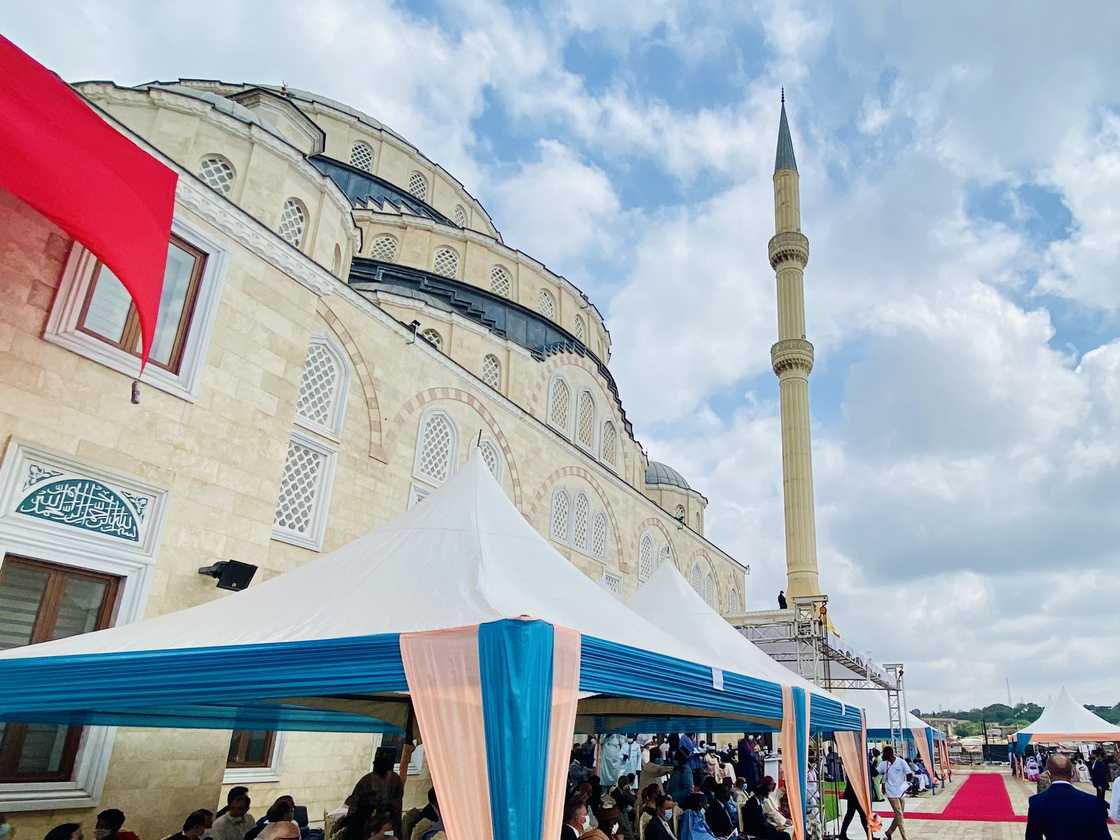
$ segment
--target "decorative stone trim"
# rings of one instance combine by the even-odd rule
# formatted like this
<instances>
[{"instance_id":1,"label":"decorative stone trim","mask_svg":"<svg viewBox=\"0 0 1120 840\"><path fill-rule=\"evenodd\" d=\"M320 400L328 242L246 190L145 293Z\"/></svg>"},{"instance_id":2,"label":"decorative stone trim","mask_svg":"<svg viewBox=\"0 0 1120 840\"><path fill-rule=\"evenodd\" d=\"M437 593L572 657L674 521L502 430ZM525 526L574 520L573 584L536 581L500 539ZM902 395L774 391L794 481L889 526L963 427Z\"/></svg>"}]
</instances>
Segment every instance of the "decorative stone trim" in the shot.
<instances>
[{"instance_id":1,"label":"decorative stone trim","mask_svg":"<svg viewBox=\"0 0 1120 840\"><path fill-rule=\"evenodd\" d=\"M522 510L523 502L522 483L510 442L485 404L476 396L466 391L451 387L438 387L419 392L404 404L389 424L391 429L403 431L412 424L405 425L405 421L431 403L441 400L449 400L466 404L476 411L486 424L495 442L501 450L505 463L508 468L515 506Z\"/></svg>"},{"instance_id":2,"label":"decorative stone trim","mask_svg":"<svg viewBox=\"0 0 1120 840\"><path fill-rule=\"evenodd\" d=\"M775 235L770 239L768 247L770 261L772 268L777 269L780 263L791 261L798 263L801 268L806 267L809 256L809 243L807 237L797 231L786 231Z\"/></svg>"},{"instance_id":3,"label":"decorative stone trim","mask_svg":"<svg viewBox=\"0 0 1120 840\"><path fill-rule=\"evenodd\" d=\"M318 314L324 319L347 353L363 390L369 422L369 457L383 463L388 463L382 441L383 434L376 382L357 344L343 323L337 316L326 299L320 298L317 305Z\"/></svg>"},{"instance_id":4,"label":"decorative stone trim","mask_svg":"<svg viewBox=\"0 0 1120 840\"><path fill-rule=\"evenodd\" d=\"M531 518L539 518L543 511L549 509L553 492L557 483L568 477L579 477L591 486L608 518L616 548L615 552L619 570L624 574L632 570L625 555L618 520L599 480L590 470L579 466L569 466L558 469L543 479L536 492L530 500L527 512Z\"/></svg>"}]
</instances>

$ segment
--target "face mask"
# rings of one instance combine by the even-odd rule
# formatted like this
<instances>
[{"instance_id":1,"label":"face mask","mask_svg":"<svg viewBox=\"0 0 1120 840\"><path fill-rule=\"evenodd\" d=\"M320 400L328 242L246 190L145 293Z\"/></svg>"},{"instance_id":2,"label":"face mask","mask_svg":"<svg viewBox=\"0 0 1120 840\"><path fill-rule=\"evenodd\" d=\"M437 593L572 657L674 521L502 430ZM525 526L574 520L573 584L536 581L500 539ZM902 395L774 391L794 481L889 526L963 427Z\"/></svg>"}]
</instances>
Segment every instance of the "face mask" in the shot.
<instances>
[{"instance_id":1,"label":"face mask","mask_svg":"<svg viewBox=\"0 0 1120 840\"><path fill-rule=\"evenodd\" d=\"M663 816L666 821L671 821L673 814L673 809L667 809L663 811Z\"/></svg>"},{"instance_id":2,"label":"face mask","mask_svg":"<svg viewBox=\"0 0 1120 840\"><path fill-rule=\"evenodd\" d=\"M591 825L591 821L589 816L585 815L582 821L583 828L585 831L589 830Z\"/></svg>"},{"instance_id":3,"label":"face mask","mask_svg":"<svg viewBox=\"0 0 1120 840\"><path fill-rule=\"evenodd\" d=\"M111 835L112 832L108 829L94 829L94 835L97 840L103 840Z\"/></svg>"}]
</instances>

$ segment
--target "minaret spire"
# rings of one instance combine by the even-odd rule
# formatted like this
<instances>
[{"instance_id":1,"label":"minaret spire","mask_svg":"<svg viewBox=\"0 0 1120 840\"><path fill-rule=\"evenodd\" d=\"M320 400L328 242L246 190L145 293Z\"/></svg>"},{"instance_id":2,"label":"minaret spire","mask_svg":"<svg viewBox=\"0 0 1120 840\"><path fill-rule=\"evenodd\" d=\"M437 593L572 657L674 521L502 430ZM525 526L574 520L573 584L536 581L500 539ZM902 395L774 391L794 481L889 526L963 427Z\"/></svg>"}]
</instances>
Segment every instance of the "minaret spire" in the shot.
<instances>
[{"instance_id":1,"label":"minaret spire","mask_svg":"<svg viewBox=\"0 0 1120 840\"><path fill-rule=\"evenodd\" d=\"M775 234L769 243L769 257L777 282L778 338L771 351L773 369L779 380L781 423L787 581L786 593L790 598L820 595L816 547L814 498L812 472L808 381L814 358L813 346L805 337L804 270L808 260L808 240L800 230L799 177L785 108L783 88L774 176Z\"/></svg>"}]
</instances>

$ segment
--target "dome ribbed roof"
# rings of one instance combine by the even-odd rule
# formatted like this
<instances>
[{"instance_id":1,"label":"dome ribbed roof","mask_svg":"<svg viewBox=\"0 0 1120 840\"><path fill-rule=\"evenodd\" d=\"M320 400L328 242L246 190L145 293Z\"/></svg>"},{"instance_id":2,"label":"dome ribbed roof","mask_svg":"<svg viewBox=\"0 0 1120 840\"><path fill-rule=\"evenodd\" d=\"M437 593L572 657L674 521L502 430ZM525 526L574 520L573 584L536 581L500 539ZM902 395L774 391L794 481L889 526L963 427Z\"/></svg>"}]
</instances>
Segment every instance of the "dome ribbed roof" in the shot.
<instances>
[{"instance_id":1,"label":"dome ribbed roof","mask_svg":"<svg viewBox=\"0 0 1120 840\"><path fill-rule=\"evenodd\" d=\"M650 461L646 467L645 476L645 484L650 485L666 485L675 486L687 490L692 490L685 478L675 469L661 462Z\"/></svg>"}]
</instances>

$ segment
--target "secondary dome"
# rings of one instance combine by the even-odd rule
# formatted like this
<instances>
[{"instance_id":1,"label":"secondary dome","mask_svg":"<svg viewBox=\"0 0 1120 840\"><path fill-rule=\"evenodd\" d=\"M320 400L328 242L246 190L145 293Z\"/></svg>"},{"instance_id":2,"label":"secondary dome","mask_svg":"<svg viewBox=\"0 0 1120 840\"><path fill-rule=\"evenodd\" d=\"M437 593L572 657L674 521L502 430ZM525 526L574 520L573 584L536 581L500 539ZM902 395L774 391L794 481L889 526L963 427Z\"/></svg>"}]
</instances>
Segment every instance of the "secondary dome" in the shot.
<instances>
[{"instance_id":1,"label":"secondary dome","mask_svg":"<svg viewBox=\"0 0 1120 840\"><path fill-rule=\"evenodd\" d=\"M650 461L646 467L645 476L645 484L650 485L666 485L675 486L687 490L692 489L684 477L675 469L661 462Z\"/></svg>"}]
</instances>

